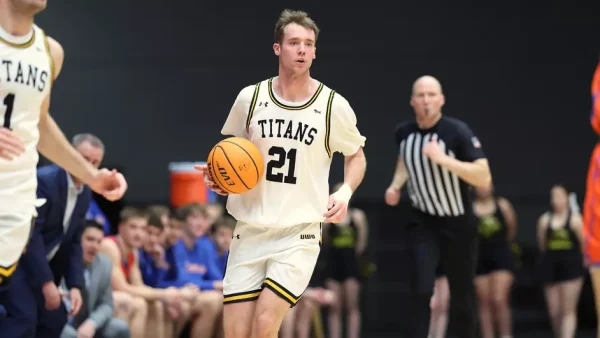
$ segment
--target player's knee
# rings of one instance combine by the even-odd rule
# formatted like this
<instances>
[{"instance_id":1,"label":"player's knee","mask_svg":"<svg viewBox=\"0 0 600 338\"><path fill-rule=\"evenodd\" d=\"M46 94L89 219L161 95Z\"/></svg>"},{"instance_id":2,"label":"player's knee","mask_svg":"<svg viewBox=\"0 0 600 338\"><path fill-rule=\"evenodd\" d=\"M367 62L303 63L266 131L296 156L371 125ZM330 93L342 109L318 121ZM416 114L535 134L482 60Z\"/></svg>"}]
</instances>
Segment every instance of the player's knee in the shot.
<instances>
[{"instance_id":1,"label":"player's knee","mask_svg":"<svg viewBox=\"0 0 600 338\"><path fill-rule=\"evenodd\" d=\"M223 296L220 292L212 291L206 291L201 295L197 303L200 311L206 314L216 314L221 312L223 308Z\"/></svg>"},{"instance_id":2,"label":"player's knee","mask_svg":"<svg viewBox=\"0 0 600 338\"><path fill-rule=\"evenodd\" d=\"M131 309L133 314L137 316L140 316L147 317L148 307L147 301L142 298L138 297L133 297L132 301L132 305Z\"/></svg>"},{"instance_id":3,"label":"player's knee","mask_svg":"<svg viewBox=\"0 0 600 338\"><path fill-rule=\"evenodd\" d=\"M113 292L114 311L118 313L128 317L132 313L133 309L133 298L131 295L121 292Z\"/></svg>"},{"instance_id":4,"label":"player's knee","mask_svg":"<svg viewBox=\"0 0 600 338\"><path fill-rule=\"evenodd\" d=\"M254 325L254 335L260 337L271 337L276 335L279 329L278 327L277 316L273 311L263 311L257 315Z\"/></svg>"},{"instance_id":5,"label":"player's knee","mask_svg":"<svg viewBox=\"0 0 600 338\"><path fill-rule=\"evenodd\" d=\"M163 320L165 309L163 302L156 300L154 301L149 301L148 303L150 312L151 311L152 311L155 318L159 320Z\"/></svg>"},{"instance_id":6,"label":"player's knee","mask_svg":"<svg viewBox=\"0 0 600 338\"><path fill-rule=\"evenodd\" d=\"M491 303L494 309L498 310L502 310L507 307L508 303L508 300L506 296L504 295L497 295L492 298Z\"/></svg>"}]
</instances>

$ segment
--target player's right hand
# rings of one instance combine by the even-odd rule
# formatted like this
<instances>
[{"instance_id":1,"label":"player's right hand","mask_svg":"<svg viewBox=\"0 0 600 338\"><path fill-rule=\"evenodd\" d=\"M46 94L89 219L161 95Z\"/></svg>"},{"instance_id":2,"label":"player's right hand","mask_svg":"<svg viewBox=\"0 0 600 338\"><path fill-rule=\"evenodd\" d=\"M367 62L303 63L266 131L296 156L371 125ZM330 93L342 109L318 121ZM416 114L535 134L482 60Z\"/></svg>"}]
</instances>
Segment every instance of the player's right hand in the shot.
<instances>
[{"instance_id":1,"label":"player's right hand","mask_svg":"<svg viewBox=\"0 0 600 338\"><path fill-rule=\"evenodd\" d=\"M210 173L208 169L207 165L196 165L193 167L197 170L201 171L203 174L205 184L212 190L218 194L223 196L227 196L228 194L229 193L225 191L220 188L213 180L210 176Z\"/></svg>"},{"instance_id":2,"label":"player's right hand","mask_svg":"<svg viewBox=\"0 0 600 338\"><path fill-rule=\"evenodd\" d=\"M22 154L25 150L25 146L17 136L9 129L2 127L0 130L0 157L9 161L18 156Z\"/></svg>"},{"instance_id":3,"label":"player's right hand","mask_svg":"<svg viewBox=\"0 0 600 338\"><path fill-rule=\"evenodd\" d=\"M45 301L45 308L48 310L55 310L60 306L61 302L61 295L56 285L53 281L45 283L42 287L42 291Z\"/></svg>"},{"instance_id":4,"label":"player's right hand","mask_svg":"<svg viewBox=\"0 0 600 338\"><path fill-rule=\"evenodd\" d=\"M385 196L385 200L386 204L390 206L397 206L400 200L400 190L394 187L390 186L386 191Z\"/></svg>"}]
</instances>

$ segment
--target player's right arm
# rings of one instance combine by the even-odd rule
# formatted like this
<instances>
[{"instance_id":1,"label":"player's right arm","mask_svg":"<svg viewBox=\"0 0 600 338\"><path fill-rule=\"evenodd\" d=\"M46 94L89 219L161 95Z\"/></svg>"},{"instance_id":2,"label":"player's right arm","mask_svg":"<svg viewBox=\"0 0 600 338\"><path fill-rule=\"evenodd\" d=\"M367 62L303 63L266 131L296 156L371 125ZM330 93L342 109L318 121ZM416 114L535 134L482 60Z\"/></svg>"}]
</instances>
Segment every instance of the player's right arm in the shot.
<instances>
[{"instance_id":1,"label":"player's right arm","mask_svg":"<svg viewBox=\"0 0 600 338\"><path fill-rule=\"evenodd\" d=\"M131 285L126 279L121 266L121 254L114 241L108 239L104 239L101 246L101 251L111 259L113 265L112 274L112 286L115 291L120 291L148 300L165 300L168 296L167 289L154 289L143 285L141 274L139 268L137 254L136 256L135 263L130 267L131 271L130 270Z\"/></svg>"},{"instance_id":2,"label":"player's right arm","mask_svg":"<svg viewBox=\"0 0 600 338\"><path fill-rule=\"evenodd\" d=\"M546 236L547 224L548 226L549 217L548 213L545 213L539 217L537 224L537 235L538 247L541 252L545 251Z\"/></svg>"},{"instance_id":3,"label":"player's right arm","mask_svg":"<svg viewBox=\"0 0 600 338\"><path fill-rule=\"evenodd\" d=\"M246 87L240 91L231 109L224 125L220 133L225 136L231 136L248 138L247 122L249 122L248 118L254 96L256 85ZM221 195L225 196L229 194L218 187L210 176L207 165L199 165L194 167L203 173L205 184L212 190Z\"/></svg>"}]
</instances>

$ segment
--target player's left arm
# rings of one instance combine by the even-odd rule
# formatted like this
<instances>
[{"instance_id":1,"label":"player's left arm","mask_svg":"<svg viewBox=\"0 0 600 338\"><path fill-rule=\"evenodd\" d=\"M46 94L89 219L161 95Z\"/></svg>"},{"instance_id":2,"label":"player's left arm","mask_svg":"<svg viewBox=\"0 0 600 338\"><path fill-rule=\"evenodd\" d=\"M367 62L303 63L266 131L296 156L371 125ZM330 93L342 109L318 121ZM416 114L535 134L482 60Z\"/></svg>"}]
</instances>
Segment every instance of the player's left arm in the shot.
<instances>
[{"instance_id":1,"label":"player's left arm","mask_svg":"<svg viewBox=\"0 0 600 338\"><path fill-rule=\"evenodd\" d=\"M517 232L517 218L516 213L512 205L506 198L500 197L498 200L498 205L505 219L506 224L507 228L507 239L510 243L515 240Z\"/></svg>"},{"instance_id":2,"label":"player's left arm","mask_svg":"<svg viewBox=\"0 0 600 338\"><path fill-rule=\"evenodd\" d=\"M40 137L37 149L43 155L51 161L57 164L84 182L88 183L94 178L98 171L75 150L65 136L49 113L50 99L50 93L43 102L40 113L39 128ZM60 44L52 38L48 37L48 44L54 65L53 80L56 80L62 68L64 59L64 50Z\"/></svg>"},{"instance_id":3,"label":"player's left arm","mask_svg":"<svg viewBox=\"0 0 600 338\"><path fill-rule=\"evenodd\" d=\"M583 249L584 245L583 244L584 239L583 236L583 223L581 215L578 213L573 212L571 216L571 227L573 231L576 235L582 249Z\"/></svg>"},{"instance_id":4,"label":"player's left arm","mask_svg":"<svg viewBox=\"0 0 600 338\"><path fill-rule=\"evenodd\" d=\"M459 134L458 138L459 146L457 158L451 157L444 153L438 145L434 146L435 142L432 142L425 147L424 151L434 162L454 173L464 181L473 186L478 187L486 187L491 184L492 178L488 162L482 149L480 142L471 130L466 124L458 125L458 130Z\"/></svg>"}]
</instances>

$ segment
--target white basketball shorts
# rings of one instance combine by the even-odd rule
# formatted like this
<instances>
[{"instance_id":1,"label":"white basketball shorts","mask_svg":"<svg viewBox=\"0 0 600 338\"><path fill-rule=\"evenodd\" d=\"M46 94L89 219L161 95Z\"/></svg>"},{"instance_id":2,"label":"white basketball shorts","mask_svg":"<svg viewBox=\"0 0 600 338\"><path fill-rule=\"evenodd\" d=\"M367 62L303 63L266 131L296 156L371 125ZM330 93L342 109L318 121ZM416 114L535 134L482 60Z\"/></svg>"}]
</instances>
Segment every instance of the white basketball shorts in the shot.
<instances>
[{"instance_id":1,"label":"white basketball shorts","mask_svg":"<svg viewBox=\"0 0 600 338\"><path fill-rule=\"evenodd\" d=\"M26 247L33 229L33 215L26 213L8 213L4 212L0 214L0 279L7 280L13 274L18 262Z\"/></svg>"},{"instance_id":2,"label":"white basketball shorts","mask_svg":"<svg viewBox=\"0 0 600 338\"><path fill-rule=\"evenodd\" d=\"M298 301L308 285L314 270L320 250L321 240L321 223L307 223L285 228L258 227L238 221L234 233L229 252L223 284L224 304L258 300L263 288L267 288L289 303L293 307Z\"/></svg>"}]
</instances>

